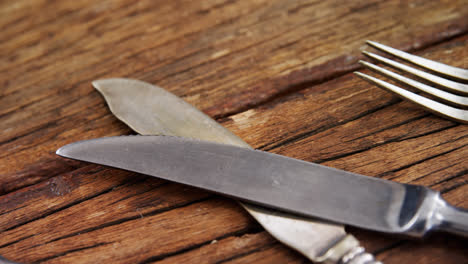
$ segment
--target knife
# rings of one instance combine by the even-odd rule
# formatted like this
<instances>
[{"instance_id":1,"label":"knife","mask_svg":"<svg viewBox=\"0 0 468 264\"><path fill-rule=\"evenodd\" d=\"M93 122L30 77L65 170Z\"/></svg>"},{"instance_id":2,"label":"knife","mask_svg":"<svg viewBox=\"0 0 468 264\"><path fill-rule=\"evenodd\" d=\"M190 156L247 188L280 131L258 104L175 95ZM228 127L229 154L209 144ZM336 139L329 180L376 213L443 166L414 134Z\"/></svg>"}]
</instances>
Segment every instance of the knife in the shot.
<instances>
[{"instance_id":1,"label":"knife","mask_svg":"<svg viewBox=\"0 0 468 264\"><path fill-rule=\"evenodd\" d=\"M271 153L223 144L171 136L119 136L81 141L64 146L56 152L60 156L109 166L136 172L195 187L263 206L310 217L319 217L331 221L382 232L404 234L421 237L429 231L438 229L464 236L468 236L468 212L450 205L441 198L439 193L423 186L403 184L377 178L360 175Z\"/></svg>"},{"instance_id":2,"label":"knife","mask_svg":"<svg viewBox=\"0 0 468 264\"><path fill-rule=\"evenodd\" d=\"M118 78L93 81L93 86L103 95L113 114L141 135L171 135L195 138L243 147L250 148L248 144L212 119L180 98L159 87L137 80ZM248 204L240 204L274 237L284 244L296 250L314 262L337 263L343 259L364 260L373 261L373 256L365 252L363 248L359 246L359 242L351 235L347 235L342 225L329 223L310 218L303 217L272 210Z\"/></svg>"}]
</instances>

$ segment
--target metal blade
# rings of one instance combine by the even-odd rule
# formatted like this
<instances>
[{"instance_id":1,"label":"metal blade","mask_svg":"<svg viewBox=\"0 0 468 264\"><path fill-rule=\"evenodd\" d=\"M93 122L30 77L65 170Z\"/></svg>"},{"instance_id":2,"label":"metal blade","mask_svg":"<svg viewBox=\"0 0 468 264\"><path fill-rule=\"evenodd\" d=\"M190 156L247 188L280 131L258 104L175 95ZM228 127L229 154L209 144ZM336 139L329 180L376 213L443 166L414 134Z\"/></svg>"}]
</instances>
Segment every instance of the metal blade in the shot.
<instances>
[{"instance_id":1,"label":"metal blade","mask_svg":"<svg viewBox=\"0 0 468 264\"><path fill-rule=\"evenodd\" d=\"M167 135L182 136L221 143L235 145L241 147L251 148L248 144L215 121L182 99L157 86L142 81L123 78L112 78L93 81L93 86L102 94L114 115L138 133L144 135ZM332 259L338 261L341 255L359 246L359 242L350 235L347 235L342 225L321 221L315 218L299 216L250 204L240 203L265 229L270 234L284 244L300 252L305 256L315 262L328 262Z\"/></svg>"},{"instance_id":2,"label":"metal blade","mask_svg":"<svg viewBox=\"0 0 468 264\"><path fill-rule=\"evenodd\" d=\"M208 142L167 136L123 136L88 140L70 144L58 150L57 154L66 157L110 166L137 172L204 189L257 204L307 216L317 217L341 223L384 232L408 232L414 221L426 217L417 214L430 190L421 186L406 185L351 173L270 153Z\"/></svg>"},{"instance_id":3,"label":"metal blade","mask_svg":"<svg viewBox=\"0 0 468 264\"><path fill-rule=\"evenodd\" d=\"M114 115L141 135L168 135L193 138L244 147L250 147L248 144L231 132L220 125L214 120L177 96L168 92L161 88L142 81L120 78L109 79L93 81L93 85L104 97Z\"/></svg>"}]
</instances>

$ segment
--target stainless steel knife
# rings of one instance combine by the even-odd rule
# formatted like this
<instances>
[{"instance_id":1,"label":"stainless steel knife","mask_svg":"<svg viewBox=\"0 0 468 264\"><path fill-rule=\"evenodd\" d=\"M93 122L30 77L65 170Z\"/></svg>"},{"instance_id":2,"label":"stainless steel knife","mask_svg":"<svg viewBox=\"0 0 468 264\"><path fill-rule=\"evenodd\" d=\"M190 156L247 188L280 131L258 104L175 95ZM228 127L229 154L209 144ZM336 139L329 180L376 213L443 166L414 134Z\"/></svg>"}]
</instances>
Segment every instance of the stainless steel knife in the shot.
<instances>
[{"instance_id":1,"label":"stainless steel knife","mask_svg":"<svg viewBox=\"0 0 468 264\"><path fill-rule=\"evenodd\" d=\"M142 81L120 78L93 81L93 86L103 95L113 114L141 135L169 135L189 137L250 148L250 146L234 134L200 111L180 98L159 87ZM373 256L365 252L353 236L345 232L343 225L334 224L307 217L298 216L249 204L240 203L270 234L284 244L296 250L314 262L335 263L354 260L358 263L375 263Z\"/></svg>"},{"instance_id":2,"label":"stainless steel knife","mask_svg":"<svg viewBox=\"0 0 468 264\"><path fill-rule=\"evenodd\" d=\"M316 217L361 228L390 233L402 233L420 237L431 230L438 229L462 235L468 235L468 212L451 206L440 197L439 193L422 186L403 184L377 178L364 176L271 153L223 144L177 137L163 136L120 136L82 141L70 144L59 149L56 154L65 157L124 169L208 190L251 203L311 217Z\"/></svg>"}]
</instances>

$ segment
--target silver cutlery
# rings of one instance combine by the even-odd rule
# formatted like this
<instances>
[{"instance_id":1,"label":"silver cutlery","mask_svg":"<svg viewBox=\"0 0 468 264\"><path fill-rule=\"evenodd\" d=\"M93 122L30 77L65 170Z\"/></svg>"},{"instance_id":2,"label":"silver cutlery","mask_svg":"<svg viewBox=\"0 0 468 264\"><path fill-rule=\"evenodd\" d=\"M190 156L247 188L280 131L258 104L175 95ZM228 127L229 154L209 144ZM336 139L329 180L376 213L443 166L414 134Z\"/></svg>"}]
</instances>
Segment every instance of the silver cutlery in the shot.
<instances>
[{"instance_id":1,"label":"silver cutlery","mask_svg":"<svg viewBox=\"0 0 468 264\"><path fill-rule=\"evenodd\" d=\"M359 61L359 63L375 72L409 86L432 96L434 100L407 90L379 79L360 72L354 72L361 78L382 88L397 94L401 97L407 99L436 114L461 123L468 123L468 110L464 109L468 107L468 84L462 83L468 81L468 70L447 65L417 56L371 41L366 41L369 45L387 53L442 75L442 77L409 66L370 52L362 51L365 55L377 61L389 66L418 77L433 84L429 85L422 82L417 81L365 61ZM457 81L451 80L445 77L458 80Z\"/></svg>"},{"instance_id":2,"label":"silver cutlery","mask_svg":"<svg viewBox=\"0 0 468 264\"><path fill-rule=\"evenodd\" d=\"M157 86L142 81L120 78L113 78L93 81L93 86L103 95L113 114L123 122L141 135L167 135L180 136L205 140L247 148L251 148L248 144L218 123L197 109L180 98ZM246 203L240 203L242 207L256 219L271 235L282 243L301 253L312 261L330 264L345 263L362 264L379 264L372 255L366 252L355 237L346 233L343 225L327 222L314 218L299 216Z\"/></svg>"},{"instance_id":3,"label":"silver cutlery","mask_svg":"<svg viewBox=\"0 0 468 264\"><path fill-rule=\"evenodd\" d=\"M81 141L69 144L57 150L57 154L63 157L124 169L211 191L254 204L310 217L316 217L326 220L381 232L403 234L419 237L426 235L429 231L440 230L468 237L468 211L451 206L435 191L423 186L406 184L361 175L271 153L229 145L171 136L119 136Z\"/></svg>"}]
</instances>

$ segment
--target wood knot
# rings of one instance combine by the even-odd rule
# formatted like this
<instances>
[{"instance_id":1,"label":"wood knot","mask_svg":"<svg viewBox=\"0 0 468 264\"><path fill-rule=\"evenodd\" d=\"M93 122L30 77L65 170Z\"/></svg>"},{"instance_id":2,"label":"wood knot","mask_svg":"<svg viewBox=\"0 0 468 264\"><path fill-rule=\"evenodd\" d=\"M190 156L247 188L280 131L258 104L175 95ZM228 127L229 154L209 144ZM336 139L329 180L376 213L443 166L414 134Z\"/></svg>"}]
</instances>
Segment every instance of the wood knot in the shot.
<instances>
[{"instance_id":1,"label":"wood knot","mask_svg":"<svg viewBox=\"0 0 468 264\"><path fill-rule=\"evenodd\" d=\"M71 175L64 175L66 176L62 176L53 178L49 181L49 185L50 193L55 196L62 196L67 194L71 192L76 186Z\"/></svg>"}]
</instances>

